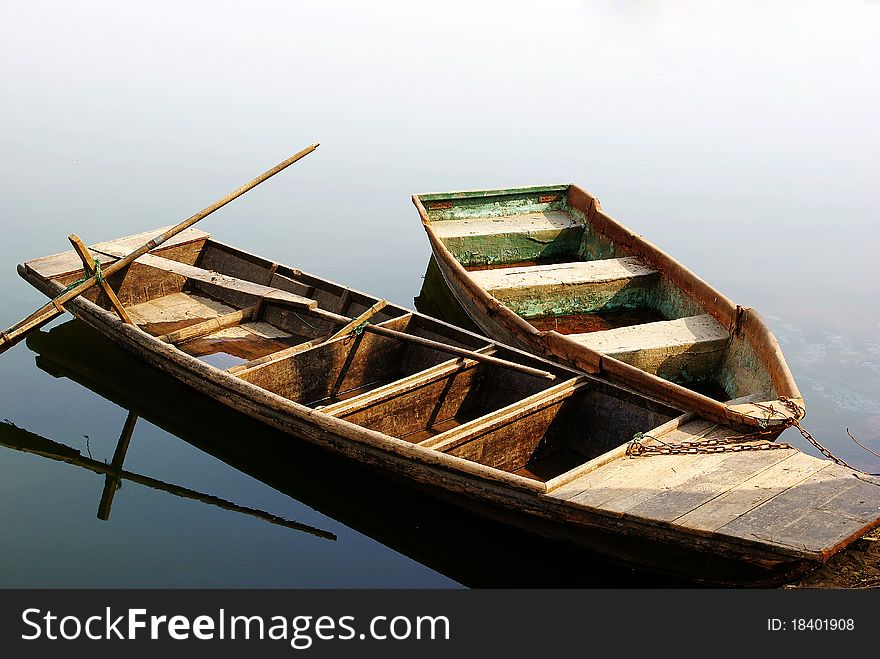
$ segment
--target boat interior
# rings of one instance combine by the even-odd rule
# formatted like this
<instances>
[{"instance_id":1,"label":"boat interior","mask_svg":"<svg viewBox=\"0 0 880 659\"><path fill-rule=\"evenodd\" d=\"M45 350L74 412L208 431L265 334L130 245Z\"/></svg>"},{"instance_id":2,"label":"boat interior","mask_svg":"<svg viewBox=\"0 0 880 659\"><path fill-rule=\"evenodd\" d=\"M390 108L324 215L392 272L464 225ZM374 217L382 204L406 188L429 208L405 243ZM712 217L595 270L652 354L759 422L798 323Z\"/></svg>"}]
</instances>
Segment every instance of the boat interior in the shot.
<instances>
[{"instance_id":1,"label":"boat interior","mask_svg":"<svg viewBox=\"0 0 880 659\"><path fill-rule=\"evenodd\" d=\"M615 386L493 342L485 338L312 275L257 257L213 240L205 233L191 228L106 280L134 324L191 356L282 397L368 429L542 483L556 478L630 441L635 433L648 431L680 415L680 411L619 386ZM340 320L328 320L326 310L347 320L369 318L369 324L550 372L552 379L453 354L437 348L347 325L340 333ZM84 275L82 263L74 251L26 262L23 274L64 288ZM94 245L88 249L95 260L107 264L148 239L156 232ZM108 294L96 285L83 296L112 314L115 308Z\"/></svg>"},{"instance_id":2,"label":"boat interior","mask_svg":"<svg viewBox=\"0 0 880 659\"><path fill-rule=\"evenodd\" d=\"M734 335L665 273L654 269L593 226L584 212L570 203L569 186L547 186L521 189L418 195L434 234L468 272L474 282L541 332L555 331L580 344L721 401L748 396L767 401L776 397L772 379L748 341Z\"/></svg>"}]
</instances>

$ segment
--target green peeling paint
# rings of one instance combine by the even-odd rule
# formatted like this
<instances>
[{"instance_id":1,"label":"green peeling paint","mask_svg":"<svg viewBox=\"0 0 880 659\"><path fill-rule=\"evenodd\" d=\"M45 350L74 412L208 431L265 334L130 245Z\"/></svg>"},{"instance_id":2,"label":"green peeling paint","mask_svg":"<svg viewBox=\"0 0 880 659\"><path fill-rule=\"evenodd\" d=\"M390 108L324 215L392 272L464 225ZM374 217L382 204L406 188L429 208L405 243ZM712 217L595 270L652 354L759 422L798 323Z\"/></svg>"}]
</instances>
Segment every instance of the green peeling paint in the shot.
<instances>
[{"instance_id":1,"label":"green peeling paint","mask_svg":"<svg viewBox=\"0 0 880 659\"><path fill-rule=\"evenodd\" d=\"M465 266L504 264L567 256L574 258L583 231L582 227L577 226L558 230L537 231L528 234L516 233L454 237L443 239L444 243L458 261Z\"/></svg>"},{"instance_id":2,"label":"green peeling paint","mask_svg":"<svg viewBox=\"0 0 880 659\"><path fill-rule=\"evenodd\" d=\"M425 206L429 219L433 221L441 221L482 217L501 217L509 215L560 210L568 210L566 198L567 185L555 185L493 190L456 192L429 194L417 196ZM551 201L542 201L540 197L554 197Z\"/></svg>"},{"instance_id":3,"label":"green peeling paint","mask_svg":"<svg viewBox=\"0 0 880 659\"><path fill-rule=\"evenodd\" d=\"M594 287L578 286L578 292L571 291L576 287L563 285L540 289L536 291L492 291L492 294L512 310L526 319L539 317L575 315L638 309L654 309L654 286L657 279L652 277L645 280L625 280L612 287L605 283Z\"/></svg>"}]
</instances>

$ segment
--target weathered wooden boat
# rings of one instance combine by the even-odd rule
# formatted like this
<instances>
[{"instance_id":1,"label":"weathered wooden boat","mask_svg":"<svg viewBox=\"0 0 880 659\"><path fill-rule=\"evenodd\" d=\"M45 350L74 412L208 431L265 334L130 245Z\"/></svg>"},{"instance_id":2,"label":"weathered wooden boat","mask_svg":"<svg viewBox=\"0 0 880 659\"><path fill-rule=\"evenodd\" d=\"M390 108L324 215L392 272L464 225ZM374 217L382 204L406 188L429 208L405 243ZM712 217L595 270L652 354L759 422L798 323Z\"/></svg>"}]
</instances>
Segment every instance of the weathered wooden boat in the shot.
<instances>
[{"instance_id":1,"label":"weathered wooden boat","mask_svg":"<svg viewBox=\"0 0 880 659\"><path fill-rule=\"evenodd\" d=\"M268 426L218 403L126 352L83 323L75 319L27 336L27 348L34 352L36 367L56 378L68 378L121 408L119 416L126 418L110 464L82 454L78 448L60 443L80 436L74 431L53 441L7 423L0 423L0 445L105 474L104 492L98 504L98 518L110 521L110 506L115 498L133 496L124 489L117 491L116 482L127 480L193 499L182 487L136 477L124 465L129 443L136 449L146 438L131 433L131 418L142 419L222 462L334 520L466 586L487 588L534 587L662 587L688 585L655 573L618 565L572 545L554 542L456 506L404 481L384 477L381 473ZM321 537L328 535L264 512L227 505L215 496L201 495L198 500ZM331 530L334 525L321 521L319 525ZM300 539L292 532L290 539L294 544ZM131 513L123 508L114 517Z\"/></svg>"},{"instance_id":2,"label":"weathered wooden boat","mask_svg":"<svg viewBox=\"0 0 880 659\"><path fill-rule=\"evenodd\" d=\"M753 425L785 423L787 418L802 416L804 402L775 337L755 310L737 305L659 248L605 214L596 198L574 184L524 188L426 194L413 197L439 266L448 285L475 323L491 338L574 365L583 370L628 384L659 399L719 422L731 421Z\"/></svg>"},{"instance_id":3,"label":"weathered wooden boat","mask_svg":"<svg viewBox=\"0 0 880 659\"><path fill-rule=\"evenodd\" d=\"M759 436L738 436L742 428L708 422L649 396L506 346L351 289L212 240L207 233L190 228L106 279L115 296L96 286L67 304L77 316L137 357L235 410L505 523L588 547L621 561L713 583L764 584L786 580L814 567L880 523L875 485L836 465L769 442L783 427L770 427ZM72 251L20 264L20 275L51 297L83 278L82 258ZM719 453L628 458L625 451L636 433L646 433L643 443L734 442L738 450ZM88 251L103 265L111 264L155 232L93 245Z\"/></svg>"}]
</instances>

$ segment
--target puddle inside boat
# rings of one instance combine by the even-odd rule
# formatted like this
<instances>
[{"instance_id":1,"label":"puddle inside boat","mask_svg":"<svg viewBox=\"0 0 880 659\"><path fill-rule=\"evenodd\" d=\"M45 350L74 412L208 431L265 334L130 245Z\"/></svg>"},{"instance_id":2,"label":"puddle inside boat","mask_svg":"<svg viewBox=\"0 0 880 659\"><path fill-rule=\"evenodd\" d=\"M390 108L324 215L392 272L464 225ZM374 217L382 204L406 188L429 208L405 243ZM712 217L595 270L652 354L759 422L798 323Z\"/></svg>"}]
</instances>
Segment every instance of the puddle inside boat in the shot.
<instances>
[{"instance_id":1,"label":"puddle inside boat","mask_svg":"<svg viewBox=\"0 0 880 659\"><path fill-rule=\"evenodd\" d=\"M527 319L535 328L541 331L547 331L551 330L564 334L588 333L667 320L664 316L654 309L646 308L578 314L531 317Z\"/></svg>"}]
</instances>

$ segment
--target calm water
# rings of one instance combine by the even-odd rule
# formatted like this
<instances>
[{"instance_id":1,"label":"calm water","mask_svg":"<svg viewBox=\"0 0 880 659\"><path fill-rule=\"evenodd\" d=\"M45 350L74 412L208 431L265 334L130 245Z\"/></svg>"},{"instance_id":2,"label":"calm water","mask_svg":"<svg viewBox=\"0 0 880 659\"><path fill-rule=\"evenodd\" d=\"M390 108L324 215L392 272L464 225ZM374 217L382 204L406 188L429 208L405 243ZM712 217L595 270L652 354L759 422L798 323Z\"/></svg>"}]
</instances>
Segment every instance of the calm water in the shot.
<instances>
[{"instance_id":1,"label":"calm water","mask_svg":"<svg viewBox=\"0 0 880 659\"><path fill-rule=\"evenodd\" d=\"M328 2L308 9L281 2L151 3L126 8L111 2L5 4L0 116L1 325L8 326L44 302L14 271L22 260L66 249L69 232L94 242L179 221L310 142L321 141L318 152L202 223L224 241L412 306L430 253L409 195L418 192L564 182L576 182L600 196L607 211L676 256L739 303L759 308L777 335L808 403L807 427L842 458L874 472L880 465L847 438L845 428L880 452L880 280L878 222L880 20L880 3L755 3L724 9L681 3L449 3L428 7ZM0 586L347 586L668 585L668 581L595 563L590 557L491 526L295 441L279 453L271 432L200 398L132 361L75 323L59 323L0 357L0 437L6 445L109 462L127 417L138 415L124 468L174 487L183 497L128 480L115 494L109 522L96 519L105 477L77 466L0 445ZM336 541L266 520L263 513L336 535ZM261 513L228 510L190 497L214 496ZM783 438L814 454L799 436Z\"/></svg>"}]
</instances>

